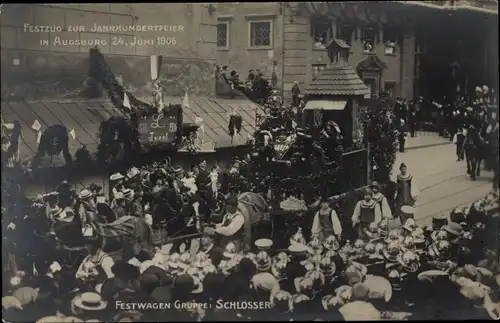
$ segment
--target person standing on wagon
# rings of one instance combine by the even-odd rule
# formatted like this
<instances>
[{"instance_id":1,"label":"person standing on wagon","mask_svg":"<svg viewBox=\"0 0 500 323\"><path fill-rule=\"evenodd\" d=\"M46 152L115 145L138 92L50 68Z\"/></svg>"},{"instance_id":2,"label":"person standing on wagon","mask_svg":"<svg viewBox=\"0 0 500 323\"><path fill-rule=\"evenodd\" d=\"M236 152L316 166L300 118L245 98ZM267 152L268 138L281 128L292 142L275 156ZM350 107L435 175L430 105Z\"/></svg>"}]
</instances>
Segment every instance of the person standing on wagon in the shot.
<instances>
[{"instance_id":1,"label":"person standing on wagon","mask_svg":"<svg viewBox=\"0 0 500 323\"><path fill-rule=\"evenodd\" d=\"M335 210L332 209L328 200L326 197L322 197L319 203L319 210L315 214L312 225L311 230L311 237L318 235L322 241L332 235L336 235L335 236L339 242L342 234L342 228L341 223Z\"/></svg>"},{"instance_id":2,"label":"person standing on wagon","mask_svg":"<svg viewBox=\"0 0 500 323\"><path fill-rule=\"evenodd\" d=\"M221 223L216 225L215 232L216 233L222 236L221 243L221 247L225 247L228 243L233 242L236 248L236 251L239 252L243 249L244 250L248 250L249 246L247 246L248 238L247 236L248 234L245 229L245 219L242 213L238 209L238 200L236 196L230 196L226 201L226 212Z\"/></svg>"},{"instance_id":3,"label":"person standing on wagon","mask_svg":"<svg viewBox=\"0 0 500 323\"><path fill-rule=\"evenodd\" d=\"M419 195L419 191L415 182L412 175L408 172L407 167L403 162L399 168L401 173L397 175L397 189L395 201L395 206L396 217L400 218L401 214L401 207L406 205L410 206L414 206Z\"/></svg>"},{"instance_id":4,"label":"person standing on wagon","mask_svg":"<svg viewBox=\"0 0 500 323\"><path fill-rule=\"evenodd\" d=\"M382 220L382 212L379 203L373 199L373 192L368 187L365 191L363 200L357 202L353 213L352 220L353 228L355 228L357 232L357 238L364 240L370 240L365 233L373 222L377 224Z\"/></svg>"},{"instance_id":5,"label":"person standing on wagon","mask_svg":"<svg viewBox=\"0 0 500 323\"><path fill-rule=\"evenodd\" d=\"M378 203L381 209L382 217L383 218L393 219L392 218L392 212L390 206L386 197L380 191L380 184L374 180L370 186L371 191L372 190L373 194L372 198Z\"/></svg>"}]
</instances>

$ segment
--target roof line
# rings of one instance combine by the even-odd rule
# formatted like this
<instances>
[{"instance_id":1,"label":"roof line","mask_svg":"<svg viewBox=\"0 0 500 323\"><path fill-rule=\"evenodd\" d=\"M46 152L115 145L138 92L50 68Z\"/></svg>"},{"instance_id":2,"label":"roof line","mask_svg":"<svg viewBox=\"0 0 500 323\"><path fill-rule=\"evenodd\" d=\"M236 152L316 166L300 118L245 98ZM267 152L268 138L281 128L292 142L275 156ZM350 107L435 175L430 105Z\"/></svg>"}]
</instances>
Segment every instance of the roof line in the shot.
<instances>
[{"instance_id":1,"label":"roof line","mask_svg":"<svg viewBox=\"0 0 500 323\"><path fill-rule=\"evenodd\" d=\"M437 5L421 1L390 1L396 3L413 6L426 7L424 8L443 10L450 11L461 10L481 12L484 13L498 15L498 9L494 10L483 8L462 4L455 4L449 5L447 2L443 5Z\"/></svg>"}]
</instances>

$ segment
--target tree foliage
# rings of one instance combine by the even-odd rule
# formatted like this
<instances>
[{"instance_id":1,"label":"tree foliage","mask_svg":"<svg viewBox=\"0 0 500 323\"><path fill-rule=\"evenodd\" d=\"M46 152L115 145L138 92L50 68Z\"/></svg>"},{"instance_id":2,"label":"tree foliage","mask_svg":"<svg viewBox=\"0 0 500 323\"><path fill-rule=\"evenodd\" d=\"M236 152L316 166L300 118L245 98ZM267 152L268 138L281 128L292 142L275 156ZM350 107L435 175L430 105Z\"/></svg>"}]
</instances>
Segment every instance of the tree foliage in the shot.
<instances>
[{"instance_id":1,"label":"tree foliage","mask_svg":"<svg viewBox=\"0 0 500 323\"><path fill-rule=\"evenodd\" d=\"M360 110L359 118L362 123L367 125L367 139L370 145L371 161L373 170L372 179L382 183L389 183L391 174L396 159L397 147L397 139L398 133L394 121L393 107L394 103L385 93L382 92L379 99L367 100L365 107Z\"/></svg>"}]
</instances>

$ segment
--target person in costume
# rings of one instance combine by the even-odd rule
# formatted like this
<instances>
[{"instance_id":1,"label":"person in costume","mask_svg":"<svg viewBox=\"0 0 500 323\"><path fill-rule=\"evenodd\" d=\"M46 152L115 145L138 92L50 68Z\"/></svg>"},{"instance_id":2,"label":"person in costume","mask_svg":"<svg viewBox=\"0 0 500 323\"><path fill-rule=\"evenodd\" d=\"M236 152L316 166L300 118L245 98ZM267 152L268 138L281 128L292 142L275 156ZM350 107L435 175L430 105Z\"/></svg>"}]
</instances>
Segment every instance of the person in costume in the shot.
<instances>
[{"instance_id":1,"label":"person in costume","mask_svg":"<svg viewBox=\"0 0 500 323\"><path fill-rule=\"evenodd\" d=\"M382 212L379 203L373 199L373 193L370 189L366 189L363 200L357 202L352 217L352 221L353 225L357 230L358 238L364 240L370 238L365 235L365 230L367 230L372 222L377 224L381 221L382 217Z\"/></svg>"},{"instance_id":2,"label":"person in costume","mask_svg":"<svg viewBox=\"0 0 500 323\"><path fill-rule=\"evenodd\" d=\"M114 275L112 269L114 262L112 258L102 250L102 242L96 235L90 235L92 236L86 237L85 246L89 254L84 258L76 273L76 278L82 281L85 285L102 283L107 279L111 279Z\"/></svg>"},{"instance_id":3,"label":"person in costume","mask_svg":"<svg viewBox=\"0 0 500 323\"><path fill-rule=\"evenodd\" d=\"M242 213L238 209L238 201L236 196L230 196L226 201L226 213L223 218L222 222L216 225L215 232L216 233L222 236L221 242L221 246L224 247L231 242L234 243L236 251L238 252L242 250L245 239L246 232L245 231L245 219Z\"/></svg>"},{"instance_id":4,"label":"person in costume","mask_svg":"<svg viewBox=\"0 0 500 323\"><path fill-rule=\"evenodd\" d=\"M412 175L408 172L407 167L403 162L400 166L400 174L398 174L396 180L397 184L397 188L395 202L396 206L395 210L396 214L396 218L401 216L401 207L406 205L410 206L414 205L419 195L419 191L415 182Z\"/></svg>"},{"instance_id":5,"label":"person in costume","mask_svg":"<svg viewBox=\"0 0 500 323\"><path fill-rule=\"evenodd\" d=\"M78 210L78 214L83 225L87 224L87 223L96 221L97 217L97 213L96 204L91 192L86 189L82 189L78 195L79 203Z\"/></svg>"},{"instance_id":6,"label":"person in costume","mask_svg":"<svg viewBox=\"0 0 500 323\"><path fill-rule=\"evenodd\" d=\"M326 197L322 197L319 204L319 210L315 214L312 225L311 232L311 237L319 236L320 240L322 241L332 235L334 235L340 241L342 234L342 228L341 223L335 210L332 209L328 200Z\"/></svg>"},{"instance_id":7,"label":"person in costume","mask_svg":"<svg viewBox=\"0 0 500 323\"><path fill-rule=\"evenodd\" d=\"M206 194L210 186L211 181L210 180L210 171L207 167L207 163L204 159L199 163L198 168L198 173L196 177L196 184L199 190L202 197L203 198L209 198Z\"/></svg>"},{"instance_id":8,"label":"person in costume","mask_svg":"<svg viewBox=\"0 0 500 323\"><path fill-rule=\"evenodd\" d=\"M115 173L110 176L110 187L112 187L111 193L111 200L115 197L117 193L122 191L124 188L124 182L125 176L124 176L120 173Z\"/></svg>"},{"instance_id":9,"label":"person in costume","mask_svg":"<svg viewBox=\"0 0 500 323\"><path fill-rule=\"evenodd\" d=\"M374 180L370 186L371 191L372 189L373 195L372 197L380 206L382 214L382 218L385 218L392 219L392 212L387 199L380 191L380 184L375 181Z\"/></svg>"}]
</instances>

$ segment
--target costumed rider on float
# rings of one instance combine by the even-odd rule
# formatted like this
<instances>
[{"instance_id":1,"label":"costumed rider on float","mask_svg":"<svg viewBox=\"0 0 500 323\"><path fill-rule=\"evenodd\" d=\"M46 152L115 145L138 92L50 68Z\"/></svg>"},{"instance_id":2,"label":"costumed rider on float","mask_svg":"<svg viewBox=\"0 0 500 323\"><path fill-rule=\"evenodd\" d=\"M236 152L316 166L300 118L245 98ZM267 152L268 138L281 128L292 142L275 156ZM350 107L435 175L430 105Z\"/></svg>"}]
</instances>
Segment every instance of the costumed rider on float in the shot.
<instances>
[{"instance_id":1,"label":"costumed rider on float","mask_svg":"<svg viewBox=\"0 0 500 323\"><path fill-rule=\"evenodd\" d=\"M308 159L314 156L317 158L321 165L321 166L325 166L325 158L323 150L319 145L315 143L313 136L307 132L307 129L297 127L295 130L296 132L296 145L302 148L303 156Z\"/></svg>"},{"instance_id":2,"label":"costumed rider on float","mask_svg":"<svg viewBox=\"0 0 500 323\"><path fill-rule=\"evenodd\" d=\"M367 188L365 191L363 200L357 202L353 213L352 220L353 227L356 229L358 239L365 240L367 241L371 239L366 233L370 228L373 223L378 225L382 218L382 213L381 208L378 202L373 199L373 194L372 190Z\"/></svg>"},{"instance_id":3,"label":"costumed rider on float","mask_svg":"<svg viewBox=\"0 0 500 323\"><path fill-rule=\"evenodd\" d=\"M311 232L311 237L318 237L322 241L323 241L331 236L335 236L335 237L340 243L342 235L342 226L337 214L336 211L331 208L329 199L324 196L322 196L319 202L319 210L315 214L312 225Z\"/></svg>"},{"instance_id":4,"label":"costumed rider on float","mask_svg":"<svg viewBox=\"0 0 500 323\"><path fill-rule=\"evenodd\" d=\"M246 226L246 221L244 216L238 209L238 200L236 196L231 196L226 201L226 214L224 215L221 223L215 225L215 228L206 228L204 232L210 233L214 233L221 236L220 245L223 248L230 243L234 244L236 252L245 251L250 251L250 233Z\"/></svg>"}]
</instances>

